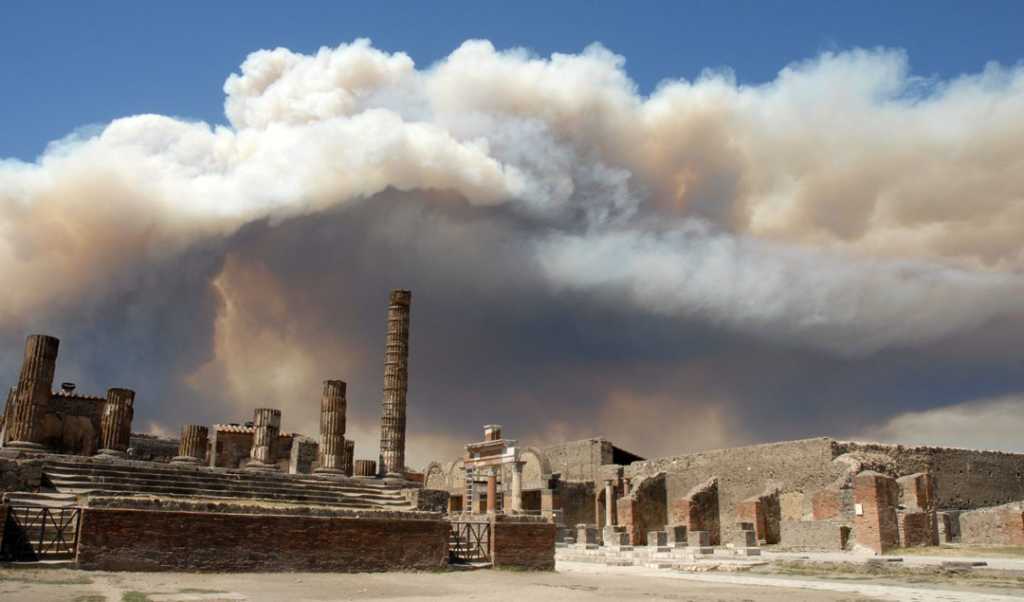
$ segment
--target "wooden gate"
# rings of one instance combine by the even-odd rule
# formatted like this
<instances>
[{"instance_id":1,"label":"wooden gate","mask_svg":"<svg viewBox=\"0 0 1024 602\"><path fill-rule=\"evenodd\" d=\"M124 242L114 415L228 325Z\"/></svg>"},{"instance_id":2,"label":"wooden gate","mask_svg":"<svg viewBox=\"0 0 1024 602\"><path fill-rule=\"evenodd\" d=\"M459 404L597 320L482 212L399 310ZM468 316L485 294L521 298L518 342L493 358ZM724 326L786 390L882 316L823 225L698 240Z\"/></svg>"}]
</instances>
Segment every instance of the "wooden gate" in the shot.
<instances>
[{"instance_id":1,"label":"wooden gate","mask_svg":"<svg viewBox=\"0 0 1024 602\"><path fill-rule=\"evenodd\" d=\"M2 545L0 545L0 558L18 561L28 561L50 559L69 559L74 557L77 549L79 519L82 509L73 507L54 508L25 506L9 506L3 529Z\"/></svg>"}]
</instances>

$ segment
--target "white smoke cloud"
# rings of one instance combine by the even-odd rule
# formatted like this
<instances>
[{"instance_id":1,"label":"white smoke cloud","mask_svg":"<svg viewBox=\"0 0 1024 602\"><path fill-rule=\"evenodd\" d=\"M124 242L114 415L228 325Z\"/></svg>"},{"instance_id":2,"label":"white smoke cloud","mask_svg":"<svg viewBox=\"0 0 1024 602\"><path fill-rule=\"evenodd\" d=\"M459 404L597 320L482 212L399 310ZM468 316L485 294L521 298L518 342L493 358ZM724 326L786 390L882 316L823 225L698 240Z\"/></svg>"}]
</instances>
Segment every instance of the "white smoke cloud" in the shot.
<instances>
[{"instance_id":1,"label":"white smoke cloud","mask_svg":"<svg viewBox=\"0 0 1024 602\"><path fill-rule=\"evenodd\" d=\"M707 73L695 81L667 80L650 96L641 96L625 71L625 60L599 45L543 59L521 49L498 51L487 41L468 41L435 65L419 69L405 53L385 53L360 40L308 56L281 49L253 52L224 85L229 128L150 114L117 119L93 135L81 134L53 144L36 162L0 161L0 274L19 285L0 301L0 321L8 326L30 311L60 306L145 271L152 260L168 260L203 238L229 235L251 219L312 213L389 189L453 191L474 206L503 205L533 225L524 238L524 262L538 261L553 288L581 288L655 313L714 321L739 331L850 354L932 341L1018 311L1024 262L1024 68L990 65L981 72L947 80L916 78L900 51L862 50L828 54L783 68L775 80L758 86L739 85L728 73Z\"/></svg>"}]
</instances>

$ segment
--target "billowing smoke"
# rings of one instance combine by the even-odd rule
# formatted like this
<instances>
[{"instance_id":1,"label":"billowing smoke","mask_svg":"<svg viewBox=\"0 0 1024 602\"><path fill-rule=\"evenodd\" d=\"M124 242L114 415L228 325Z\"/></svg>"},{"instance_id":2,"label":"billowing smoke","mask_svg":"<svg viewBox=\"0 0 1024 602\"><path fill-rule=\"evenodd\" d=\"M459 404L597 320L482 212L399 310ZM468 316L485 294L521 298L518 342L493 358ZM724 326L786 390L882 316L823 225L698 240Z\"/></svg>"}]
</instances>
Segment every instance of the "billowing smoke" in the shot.
<instances>
[{"instance_id":1,"label":"billowing smoke","mask_svg":"<svg viewBox=\"0 0 1024 602\"><path fill-rule=\"evenodd\" d=\"M1019 324L1024 275L1024 67L987 66L982 72L947 80L914 76L904 53L885 49L830 53L783 68L774 82L740 86L728 72L709 72L694 81L667 80L645 97L628 77L623 58L596 44L578 54L537 57L524 50L498 51L487 41L469 41L436 64L421 69L404 53L387 54L360 40L308 56L281 49L254 52L225 83L227 127L150 114L128 117L54 141L34 163L0 160L0 271L9 289L0 300L0 364L13 380L24 334L45 331L64 339L59 375L95 388L116 384L138 388L142 418L170 431L183 421L244 419L253 406L271 404L285 408L285 429L315 432L319 380L338 377L350 382L350 410L362 457L374 456L387 289L414 289L410 434L413 461L452 452L484 422L499 421L540 438L590 433L644 442L630 406L686 423L689 415L716 428L679 428L678 449L818 433L829 425L828 410L858 404L862 430L894 413L1024 388L1021 376L994 379L1005 389L928 391L932 366L977 368L976 358L1024 342ZM824 364L837 379L824 389L803 387L800 365ZM892 408L890 394L867 390L863 382L896 384L915 393ZM883 367L912 362L913 368L896 376ZM777 417L751 426L767 404ZM951 359L949 341L968 351ZM777 383L777 398L765 391L765 381Z\"/></svg>"}]
</instances>

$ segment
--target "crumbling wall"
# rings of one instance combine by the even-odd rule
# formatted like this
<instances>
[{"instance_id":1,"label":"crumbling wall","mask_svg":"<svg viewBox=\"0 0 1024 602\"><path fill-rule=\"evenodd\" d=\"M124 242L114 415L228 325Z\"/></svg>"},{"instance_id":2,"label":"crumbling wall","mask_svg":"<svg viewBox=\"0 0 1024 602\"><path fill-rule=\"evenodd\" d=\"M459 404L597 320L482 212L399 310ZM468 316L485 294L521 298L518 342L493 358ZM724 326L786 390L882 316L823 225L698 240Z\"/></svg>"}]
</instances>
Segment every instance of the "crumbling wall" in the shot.
<instances>
[{"instance_id":1,"label":"crumbling wall","mask_svg":"<svg viewBox=\"0 0 1024 602\"><path fill-rule=\"evenodd\" d=\"M41 487L43 462L41 459L21 459L17 460L0 458L0 494L7 492L35 492Z\"/></svg>"},{"instance_id":2,"label":"crumbling wall","mask_svg":"<svg viewBox=\"0 0 1024 602\"><path fill-rule=\"evenodd\" d=\"M741 502L737 506L736 522L745 522L753 524L756 536L758 540L767 544L777 544L780 540L781 505L779 499L778 491L773 489L761 495L749 498Z\"/></svg>"},{"instance_id":3,"label":"crumbling wall","mask_svg":"<svg viewBox=\"0 0 1024 602\"><path fill-rule=\"evenodd\" d=\"M562 522L566 525L589 524L596 524L596 517L594 513L595 503L595 489L593 483L566 482L559 482L558 497L559 508L562 514Z\"/></svg>"},{"instance_id":4,"label":"crumbling wall","mask_svg":"<svg viewBox=\"0 0 1024 602\"><path fill-rule=\"evenodd\" d=\"M809 515L811 494L832 482L839 476L843 468L832 463L837 454L833 448L834 442L826 437L709 451L632 463L624 469L628 479L664 471L667 476L667 493L670 506L697 486L713 477L718 477L719 515L730 519L722 522L720 536L723 541L730 541L736 537L738 529L730 518L735 516L740 502L774 488L779 490L780 515L784 499L787 504L786 512L791 517L798 512L793 503L806 504Z\"/></svg>"},{"instance_id":5,"label":"crumbling wall","mask_svg":"<svg viewBox=\"0 0 1024 602\"><path fill-rule=\"evenodd\" d=\"M896 477L916 473L929 473L935 482L935 507L940 510L964 510L995 506L1024 499L1024 454L922 446L911 447L853 442L836 442L837 450L841 453L858 451L880 453L892 457L892 471Z\"/></svg>"},{"instance_id":6,"label":"crumbling wall","mask_svg":"<svg viewBox=\"0 0 1024 602\"><path fill-rule=\"evenodd\" d=\"M93 455L98 448L101 415L106 401L104 397L80 395L60 391L51 396L43 422L43 438L41 443L54 453L81 455Z\"/></svg>"},{"instance_id":7,"label":"crumbling wall","mask_svg":"<svg viewBox=\"0 0 1024 602\"><path fill-rule=\"evenodd\" d=\"M156 462L169 462L179 454L180 442L177 438L158 437L160 436L133 433L130 437L127 453L129 459Z\"/></svg>"},{"instance_id":8,"label":"crumbling wall","mask_svg":"<svg viewBox=\"0 0 1024 602\"><path fill-rule=\"evenodd\" d=\"M577 482L594 482L598 480L600 467L612 461L612 447L610 443L599 438L595 438L565 443L547 447L541 450L553 472L560 473L562 481Z\"/></svg>"},{"instance_id":9,"label":"crumbling wall","mask_svg":"<svg viewBox=\"0 0 1024 602\"><path fill-rule=\"evenodd\" d=\"M873 471L864 471L854 478L854 498L859 510L854 520L854 537L857 545L880 554L899 546L900 540L897 512L899 489L895 479Z\"/></svg>"},{"instance_id":10,"label":"crumbling wall","mask_svg":"<svg viewBox=\"0 0 1024 602\"><path fill-rule=\"evenodd\" d=\"M528 520L524 517L508 517L499 515L495 517L492 523L491 556L493 566L497 568L511 568L515 569L553 571L555 566L555 550L556 526L550 522L535 520Z\"/></svg>"},{"instance_id":11,"label":"crumbling wall","mask_svg":"<svg viewBox=\"0 0 1024 602\"><path fill-rule=\"evenodd\" d=\"M996 507L963 512L959 516L960 539L963 544L986 545L1024 545L1024 503L1018 502Z\"/></svg>"},{"instance_id":12,"label":"crumbling wall","mask_svg":"<svg viewBox=\"0 0 1024 602\"><path fill-rule=\"evenodd\" d=\"M670 519L672 525L686 525L688 533L699 531L708 532L710 545L721 545L722 539L722 533L720 516L721 508L719 498L719 482L717 477L712 477L706 481L696 486L680 498L673 501ZM735 508L732 515L736 515Z\"/></svg>"},{"instance_id":13,"label":"crumbling wall","mask_svg":"<svg viewBox=\"0 0 1024 602\"><path fill-rule=\"evenodd\" d=\"M288 472L291 474L308 474L312 472L314 464L317 460L319 445L316 440L306 437L293 437L289 460Z\"/></svg>"},{"instance_id":14,"label":"crumbling wall","mask_svg":"<svg viewBox=\"0 0 1024 602\"><path fill-rule=\"evenodd\" d=\"M621 497L616 501L617 525L623 528L629 536L631 545L646 545L648 531L663 531L669 523L669 517L665 473L638 478L631 483L629 495Z\"/></svg>"},{"instance_id":15,"label":"crumbling wall","mask_svg":"<svg viewBox=\"0 0 1024 602\"><path fill-rule=\"evenodd\" d=\"M781 543L787 549L839 551L847 548L851 530L849 526L842 521L830 520L798 521L785 520L781 521Z\"/></svg>"}]
</instances>

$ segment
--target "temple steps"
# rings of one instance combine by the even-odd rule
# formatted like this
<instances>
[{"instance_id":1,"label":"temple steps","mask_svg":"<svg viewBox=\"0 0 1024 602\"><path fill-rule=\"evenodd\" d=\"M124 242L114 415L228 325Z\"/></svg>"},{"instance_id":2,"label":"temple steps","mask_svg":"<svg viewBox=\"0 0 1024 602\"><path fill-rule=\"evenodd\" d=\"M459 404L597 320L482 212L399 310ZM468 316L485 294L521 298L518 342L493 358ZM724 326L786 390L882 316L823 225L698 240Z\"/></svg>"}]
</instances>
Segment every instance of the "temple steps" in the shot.
<instances>
[{"instance_id":1,"label":"temple steps","mask_svg":"<svg viewBox=\"0 0 1024 602\"><path fill-rule=\"evenodd\" d=\"M10 492L3 495L3 501L8 504L14 506L42 507L51 508L61 508L72 507L77 504L77 495L66 493L60 493L38 492L34 493L24 492Z\"/></svg>"},{"instance_id":2,"label":"temple steps","mask_svg":"<svg viewBox=\"0 0 1024 602\"><path fill-rule=\"evenodd\" d=\"M139 462L48 460L43 469L44 480L59 493L77 496L144 495L217 500L244 500L361 509L410 510L411 506L400 490L377 481L357 479L335 480L321 479L308 475L294 475L189 466L182 467Z\"/></svg>"}]
</instances>

